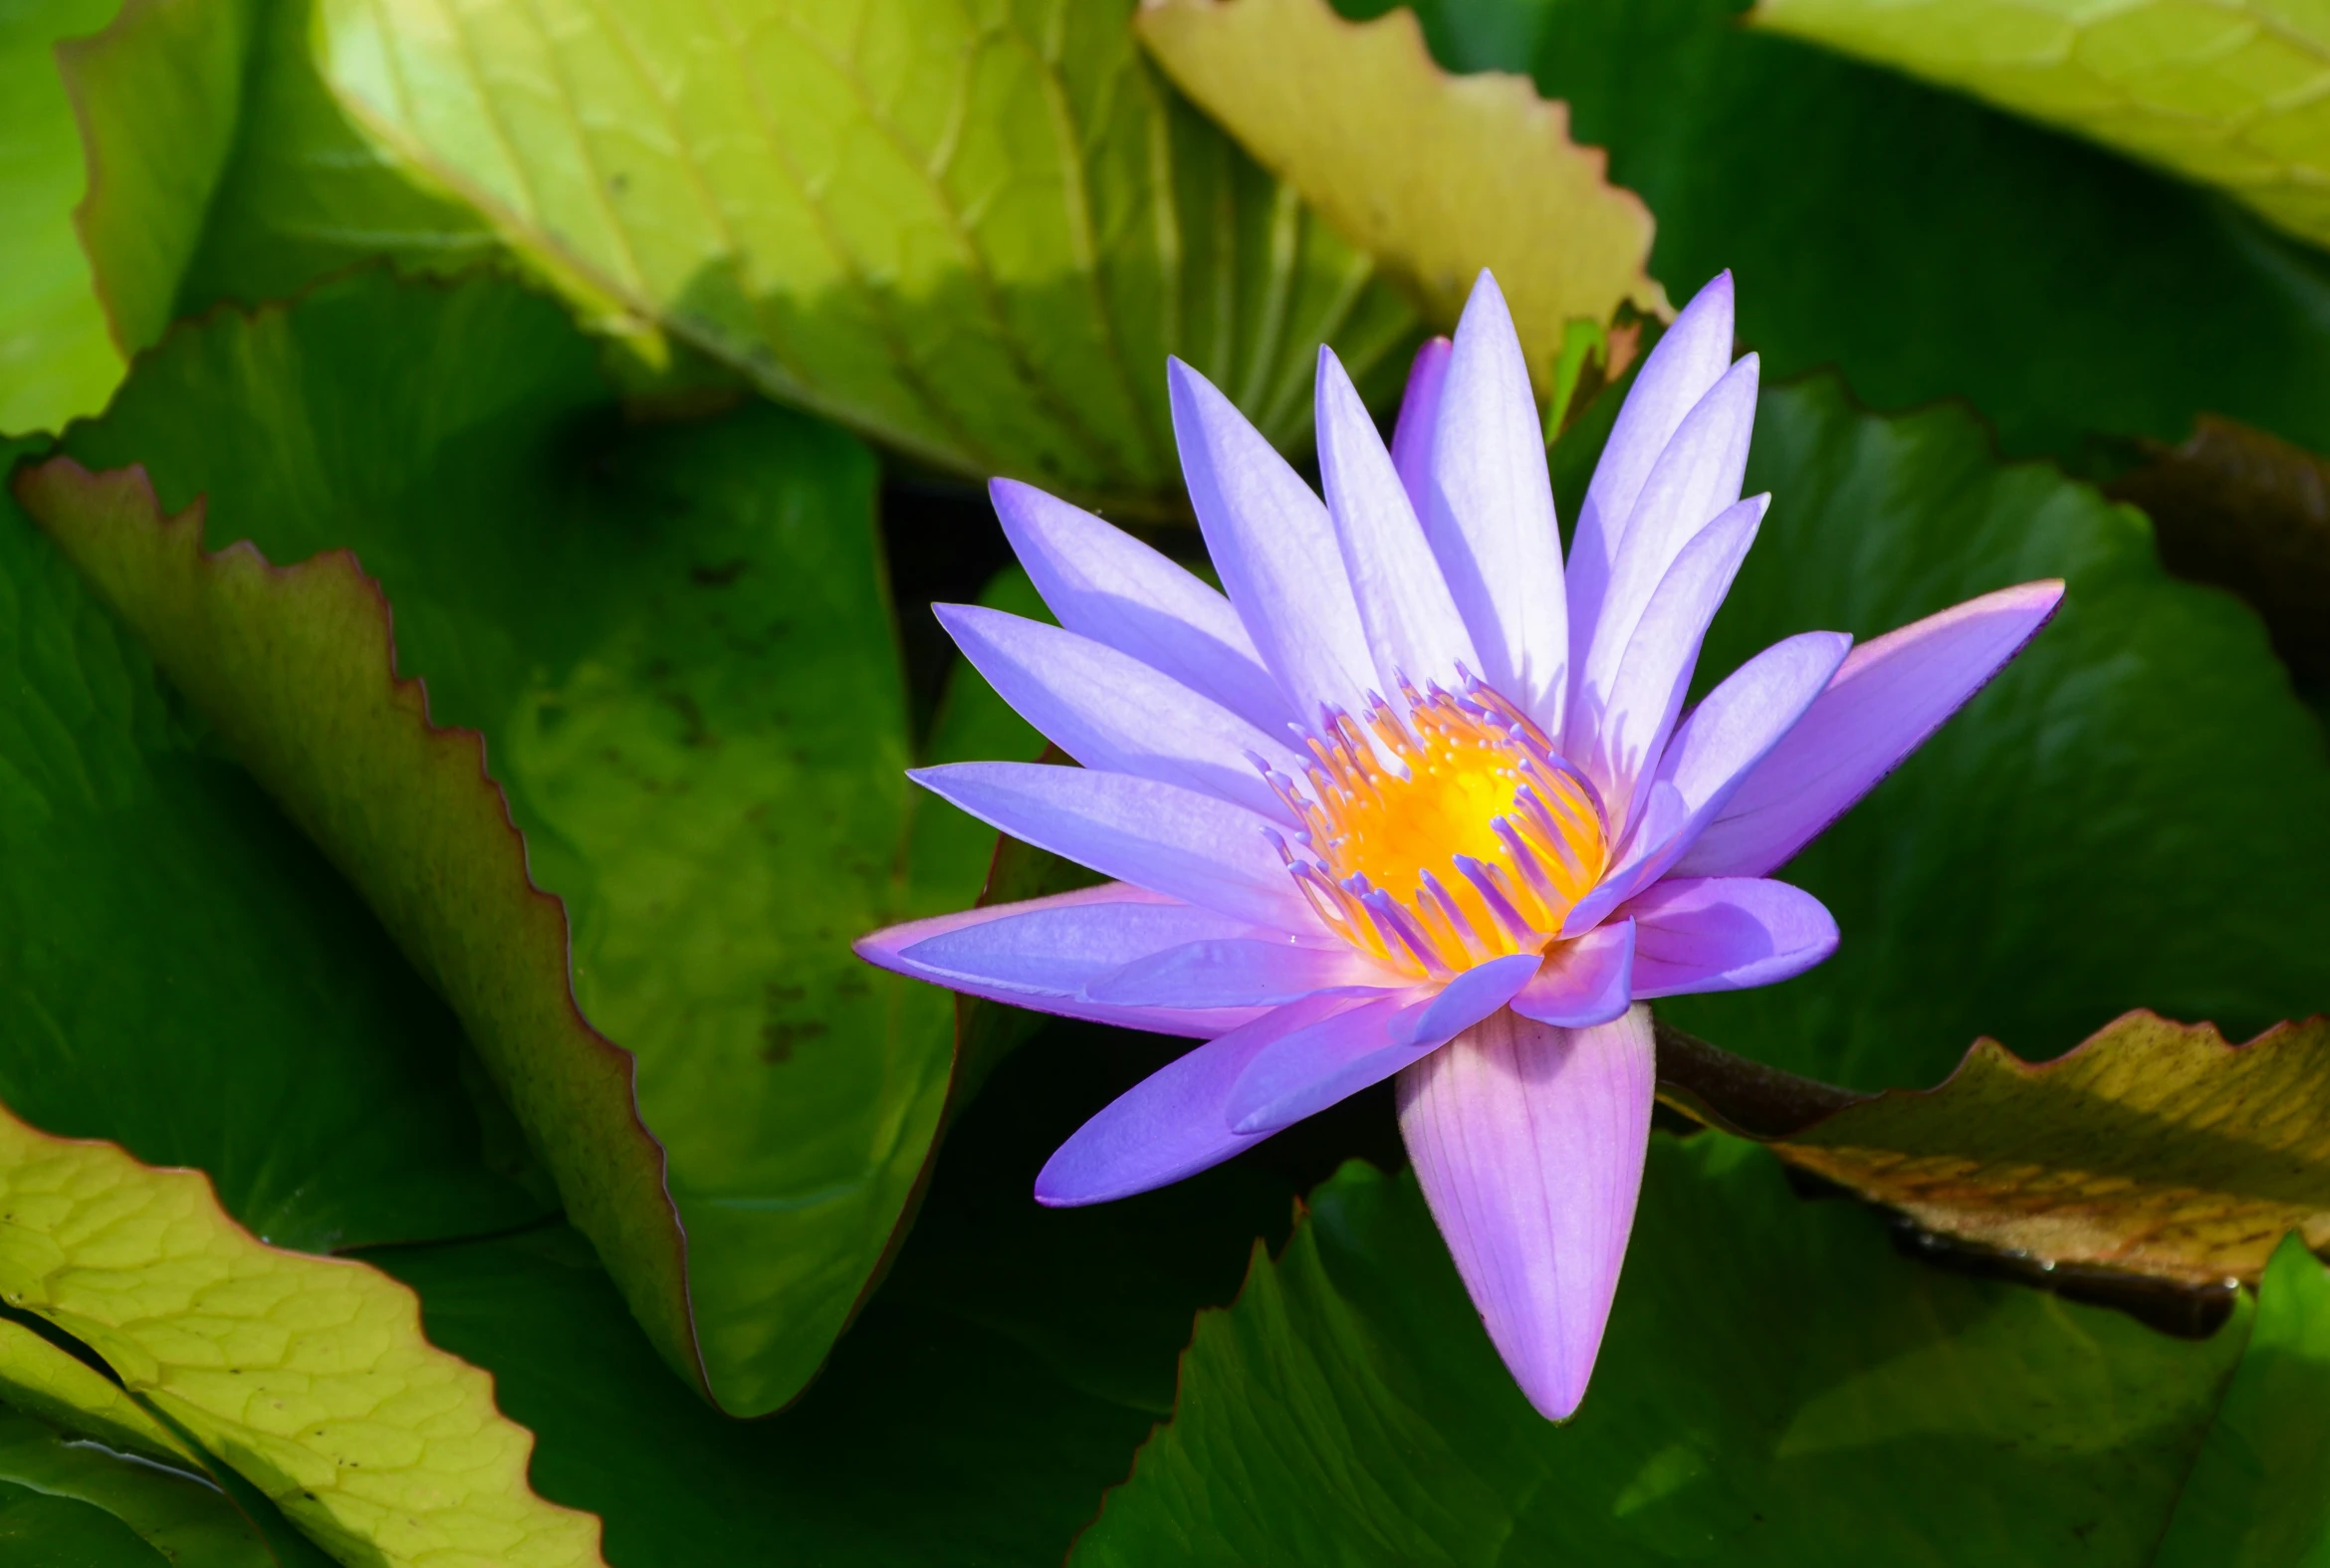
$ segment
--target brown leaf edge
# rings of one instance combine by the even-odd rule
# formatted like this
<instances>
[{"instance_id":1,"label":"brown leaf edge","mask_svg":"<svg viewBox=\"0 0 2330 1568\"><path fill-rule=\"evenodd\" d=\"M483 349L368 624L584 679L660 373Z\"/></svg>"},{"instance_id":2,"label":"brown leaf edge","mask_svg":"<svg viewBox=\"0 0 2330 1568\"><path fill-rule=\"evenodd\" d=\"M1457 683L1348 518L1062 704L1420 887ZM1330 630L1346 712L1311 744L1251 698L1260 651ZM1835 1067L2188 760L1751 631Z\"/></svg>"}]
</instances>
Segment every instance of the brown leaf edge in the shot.
<instances>
[{"instance_id":1,"label":"brown leaf edge","mask_svg":"<svg viewBox=\"0 0 2330 1568\"><path fill-rule=\"evenodd\" d=\"M18 501L153 653L160 668L210 722L283 810L361 892L405 955L457 1008L485 1065L550 1172L573 1222L589 1236L631 1310L669 1365L706 1400L717 1405L697 1337L688 1287L688 1238L667 1184L667 1154L638 1113L635 1057L587 1022L572 991L571 925L564 901L532 882L525 840L489 765L483 733L432 721L424 678L397 674L392 604L350 550L339 549L287 567L271 563L249 541L203 552L204 499L167 518L142 466L95 475L69 457L21 469L12 484ZM321 748L313 724L279 726L282 744L270 744L265 721L244 722L201 632L224 629L221 596L260 597L291 609L260 633L278 658L314 643L319 669L356 649L362 689L339 693L407 764L405 775L434 782L436 800L456 817L455 830L434 835L439 848L488 846L481 878L529 972L560 977L546 1022L556 1043L546 1059L533 1061L477 1000L504 991L457 933L432 934L420 910L366 875L361 855L346 854L335 826L364 828L362 806L323 794L312 809L295 784ZM104 560L148 553L201 624L173 638ZM566 1156L564 1137L580 1127L597 1133L597 1142ZM132 537L140 530L159 533L158 551ZM568 1092L543 1094L564 1079Z\"/></svg>"},{"instance_id":2,"label":"brown leaf edge","mask_svg":"<svg viewBox=\"0 0 2330 1568\"><path fill-rule=\"evenodd\" d=\"M1893 1108L1946 1098L1973 1075L2002 1073L2034 1081L2124 1047L2134 1034L2172 1035L2185 1047L2231 1059L2242 1052L2304 1049L2323 1040L2330 1018L2280 1022L2240 1045L2227 1042L2212 1023L2183 1024L2141 1008L2122 1014L2058 1057L2027 1062L1988 1037L1977 1040L1950 1075L1930 1089L1889 1089L1874 1095L1848 1090L1741 1058L1661 1021L1656 1024L1659 1099L1701 1124L1765 1144L1788 1166L1803 1190L1849 1195L1888 1212L1900 1249L1943 1266L2038 1286L2074 1299L2119 1308L2166 1332L2204 1338L2228 1315L2239 1286L2255 1287L2277 1242L2293 1230L2317 1252L2330 1245L2330 1216L2310 1227L2293 1215L2245 1236L2229 1267L2221 1253L2200 1261L2139 1253L2105 1256L2075 1247L2043 1248L1999 1243L1993 1228L1953 1222L1948 1203L1905 1206L1872 1189L1823 1137L1848 1130L1863 1107Z\"/></svg>"}]
</instances>

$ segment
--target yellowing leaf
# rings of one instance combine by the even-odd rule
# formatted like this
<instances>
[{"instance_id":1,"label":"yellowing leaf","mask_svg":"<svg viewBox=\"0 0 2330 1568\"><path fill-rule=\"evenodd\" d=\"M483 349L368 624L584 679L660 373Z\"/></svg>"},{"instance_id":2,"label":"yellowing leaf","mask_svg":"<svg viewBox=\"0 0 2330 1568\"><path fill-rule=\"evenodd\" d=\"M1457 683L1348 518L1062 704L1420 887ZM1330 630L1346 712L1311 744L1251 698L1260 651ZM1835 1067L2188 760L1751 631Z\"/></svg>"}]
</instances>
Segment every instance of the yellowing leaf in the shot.
<instances>
[{"instance_id":1,"label":"yellowing leaf","mask_svg":"<svg viewBox=\"0 0 2330 1568\"><path fill-rule=\"evenodd\" d=\"M2330 243L2330 26L2318 9L2259 0L2137 0L2097 5L2090 0L1762 0L1753 21L1970 93L2190 177L2225 188L2276 224L2318 243Z\"/></svg>"},{"instance_id":2,"label":"yellowing leaf","mask_svg":"<svg viewBox=\"0 0 2330 1568\"><path fill-rule=\"evenodd\" d=\"M2028 1064L1987 1038L1978 1042L1948 1080L1932 1090L1891 1090L1865 1099L1748 1064L1722 1076L1722 1052L1662 1032L1662 1093L1693 1115L1767 1140L1782 1159L1899 1211L1930 1232L2019 1255L2038 1264L2080 1264L2199 1286L2257 1281L2283 1234L2297 1233L2314 1249L2330 1247L2330 1018L2278 1025L2243 1046L2228 1045L2212 1024L2184 1025L2141 1010L2128 1013L2054 1061Z\"/></svg>"},{"instance_id":3,"label":"yellowing leaf","mask_svg":"<svg viewBox=\"0 0 2330 1568\"><path fill-rule=\"evenodd\" d=\"M1541 393L1550 389L1569 322L1609 323L1622 305L1663 315L1668 309L1663 290L1645 274L1653 233L1652 214L1637 196L1605 182L1606 154L1569 140L1567 106L1540 100L1526 78L1499 73L1452 77L1432 63L1414 13L1402 7L1366 24L1343 21L1321 0L1146 0L1137 22L1144 42L1180 87L1232 130L1257 159L1299 191L1345 237L1399 270L1440 325L1453 324L1479 270L1490 268L1506 294ZM1611 371L1622 367L1628 342L1613 345Z\"/></svg>"},{"instance_id":4,"label":"yellowing leaf","mask_svg":"<svg viewBox=\"0 0 2330 1568\"><path fill-rule=\"evenodd\" d=\"M82 1361L17 1322L0 1320L0 1400L52 1425L117 1449L176 1464L199 1462L182 1441L120 1388Z\"/></svg>"},{"instance_id":5,"label":"yellowing leaf","mask_svg":"<svg viewBox=\"0 0 2330 1568\"><path fill-rule=\"evenodd\" d=\"M526 1480L533 1437L496 1411L489 1376L426 1343L414 1293L365 1264L272 1249L228 1219L201 1173L143 1168L113 1144L54 1139L0 1112L0 1301L43 1316L97 1351L129 1388L268 1494L297 1524L345 1561L390 1565L522 1563L538 1568L599 1563L597 1519L539 1498Z\"/></svg>"}]
</instances>

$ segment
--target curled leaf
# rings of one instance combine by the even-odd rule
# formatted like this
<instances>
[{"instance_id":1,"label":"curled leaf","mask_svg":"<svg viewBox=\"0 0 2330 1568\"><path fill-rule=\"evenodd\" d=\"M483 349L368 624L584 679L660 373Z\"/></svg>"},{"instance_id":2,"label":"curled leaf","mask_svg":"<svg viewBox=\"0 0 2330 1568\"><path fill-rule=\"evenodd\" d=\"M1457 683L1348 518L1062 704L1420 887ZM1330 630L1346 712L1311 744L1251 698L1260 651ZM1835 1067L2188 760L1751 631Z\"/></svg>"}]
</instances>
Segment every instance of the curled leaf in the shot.
<instances>
[{"instance_id":1,"label":"curled leaf","mask_svg":"<svg viewBox=\"0 0 2330 1568\"><path fill-rule=\"evenodd\" d=\"M1606 154L1570 141L1566 106L1541 100L1525 77L1494 73L1454 77L1433 64L1414 13L1402 7L1366 24L1341 20L1323 0L1146 0L1137 21L1143 41L1180 87L1232 130L1257 159L1294 187L1345 237L1397 269L1438 325L1452 326L1480 269L1496 271L1541 392L1552 390L1570 323L1608 324L1623 307L1667 315L1665 292L1645 272L1653 234L1652 214L1639 198L1605 180ZM1617 336L1604 351L1606 375L1622 371L1633 342Z\"/></svg>"},{"instance_id":2,"label":"curled leaf","mask_svg":"<svg viewBox=\"0 0 2330 1568\"><path fill-rule=\"evenodd\" d=\"M490 1377L427 1343L413 1292L364 1263L281 1251L256 1240L227 1218L201 1173L143 1168L113 1144L55 1139L0 1112L0 1301L42 1316L99 1353L127 1387L265 1492L296 1524L345 1561L400 1566L459 1560L522 1562L546 1568L599 1564L597 1519L537 1497L526 1479L533 1437L495 1410Z\"/></svg>"}]
</instances>

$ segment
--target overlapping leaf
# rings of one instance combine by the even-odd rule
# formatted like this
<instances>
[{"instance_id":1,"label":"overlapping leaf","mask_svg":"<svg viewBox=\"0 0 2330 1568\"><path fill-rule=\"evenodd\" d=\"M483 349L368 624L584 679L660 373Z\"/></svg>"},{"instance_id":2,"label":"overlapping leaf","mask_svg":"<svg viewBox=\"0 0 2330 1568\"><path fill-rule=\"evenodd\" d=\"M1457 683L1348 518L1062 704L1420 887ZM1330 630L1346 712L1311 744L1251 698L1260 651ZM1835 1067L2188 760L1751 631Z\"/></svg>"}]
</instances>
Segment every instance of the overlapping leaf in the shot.
<instances>
[{"instance_id":1,"label":"overlapping leaf","mask_svg":"<svg viewBox=\"0 0 2330 1568\"><path fill-rule=\"evenodd\" d=\"M258 776L366 895L398 942L452 1002L567 1202L668 1359L736 1412L782 1405L813 1375L886 1249L925 1163L950 1074L947 999L864 971L846 942L921 897L959 908L977 889L933 886L901 861L911 831L902 697L871 529L871 461L847 438L763 407L707 425L621 430L586 341L549 305L499 283L398 286L374 274L323 291L292 312L220 319L173 340L70 446L93 466L143 462L162 494L50 468L23 482L37 511ZM203 493L214 546L248 536L259 548L201 557L198 522L160 522ZM394 678L381 589L397 610Z\"/></svg>"},{"instance_id":2,"label":"overlapping leaf","mask_svg":"<svg viewBox=\"0 0 2330 1568\"><path fill-rule=\"evenodd\" d=\"M2330 767L2318 718L2296 699L2253 614L2226 595L2166 576L2143 519L2040 466L1998 467L1980 425L1955 408L1886 421L1855 412L1831 380L1765 393L1747 483L1776 498L1758 541L1706 643L1702 684L1783 635L1817 626L1868 637L2008 582L2060 575L2069 585L2059 614L2009 669L1865 801L1778 873L1817 894L1839 920L1843 945L1827 964L1779 988L1662 1003L1661 1013L1686 1030L1753 1059L1861 1090L1939 1082L1971 1040L1988 1034L2034 1059L2059 1053L2132 1007L2217 1023L2235 1038L2330 1008L2330 913L2318 885L2330 857Z\"/></svg>"},{"instance_id":3,"label":"overlapping leaf","mask_svg":"<svg viewBox=\"0 0 2330 1568\"><path fill-rule=\"evenodd\" d=\"M1923 1267L1896 1254L1866 1212L1793 1200L1774 1162L1752 1147L1709 1133L1681 1144L1654 1136L1642 1202L1596 1377L1574 1422L1554 1427L1530 1411L1481 1330L1413 1180L1354 1165L1318 1191L1283 1257L1260 1257L1236 1307L1201 1317L1174 1411L1071 1558L1084 1565L1660 1560L1714 1556L1726 1562L1798 1564L2140 1562L2163 1529L2247 1332L2246 1314L2204 1343L2163 1337L2116 1313Z\"/></svg>"},{"instance_id":4,"label":"overlapping leaf","mask_svg":"<svg viewBox=\"0 0 2330 1568\"><path fill-rule=\"evenodd\" d=\"M466 1556L558 1565L599 1563L597 1519L541 1500L526 1483L531 1437L495 1410L489 1377L426 1343L413 1294L364 1264L273 1250L226 1218L201 1174L141 1167L113 1145L55 1139L0 1114L0 1301L43 1317L101 1355L126 1387L183 1428L203 1450L252 1480L299 1525L344 1560L400 1566Z\"/></svg>"},{"instance_id":5,"label":"overlapping leaf","mask_svg":"<svg viewBox=\"0 0 2330 1568\"><path fill-rule=\"evenodd\" d=\"M1565 107L1541 101L1523 79L1447 77L1432 63L1413 13L1402 10L1365 25L1342 22L1324 0L1148 0L1138 19L1143 41L1179 85L1354 243L1398 269L1437 323L1453 325L1481 268L1492 268L1500 279L1541 391L1550 391L1570 328L1602 329L1625 306L1651 314L1666 311L1665 295L1644 271L1652 240L1652 215L1634 195L1604 182L1604 155L1569 140ZM1622 351L1609 355L1611 371L1624 368Z\"/></svg>"},{"instance_id":6,"label":"overlapping leaf","mask_svg":"<svg viewBox=\"0 0 2330 1568\"><path fill-rule=\"evenodd\" d=\"M481 1233L539 1217L544 1206L510 1179L464 1087L459 1024L395 951L373 917L162 684L150 659L4 492L0 492L0 1102L62 1134L114 1138L150 1163L198 1165L212 1174L231 1213L267 1239L309 1249ZM0 471L17 455L0 446Z\"/></svg>"},{"instance_id":7,"label":"overlapping leaf","mask_svg":"<svg viewBox=\"0 0 2330 1568\"><path fill-rule=\"evenodd\" d=\"M2318 243L2330 240L2330 31L2310 8L2257 0L2145 0L2099 7L2070 0L1759 0L1755 22L1954 87L2230 192L2281 226Z\"/></svg>"},{"instance_id":8,"label":"overlapping leaf","mask_svg":"<svg viewBox=\"0 0 2330 1568\"><path fill-rule=\"evenodd\" d=\"M0 1410L0 1559L56 1568L278 1568L279 1558L217 1488L192 1475L115 1454L15 1410Z\"/></svg>"}]
</instances>

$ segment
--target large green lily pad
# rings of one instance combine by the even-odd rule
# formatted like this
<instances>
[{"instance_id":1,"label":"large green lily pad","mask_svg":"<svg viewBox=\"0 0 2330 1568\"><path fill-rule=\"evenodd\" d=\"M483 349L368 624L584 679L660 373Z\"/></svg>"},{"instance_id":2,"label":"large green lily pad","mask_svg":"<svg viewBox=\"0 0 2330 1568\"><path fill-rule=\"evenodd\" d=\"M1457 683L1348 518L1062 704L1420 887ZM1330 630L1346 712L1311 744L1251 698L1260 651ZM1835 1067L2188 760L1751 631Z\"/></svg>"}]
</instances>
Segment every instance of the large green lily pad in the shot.
<instances>
[{"instance_id":1,"label":"large green lily pad","mask_svg":"<svg viewBox=\"0 0 2330 1568\"><path fill-rule=\"evenodd\" d=\"M950 1075L952 1011L943 994L866 971L847 942L910 908L964 906L978 891L912 875L903 697L873 535L871 458L839 433L762 406L707 424L625 428L585 340L552 305L500 282L401 286L375 273L322 290L291 311L223 317L178 336L139 368L105 422L77 430L68 449L94 467L143 463L162 503L58 468L23 485L39 514L451 1001L560 1189L667 1358L734 1412L767 1411L799 1393L855 1307L922 1175ZM212 547L247 538L257 549L197 560L195 524L160 525L201 495Z\"/></svg>"}]
</instances>

